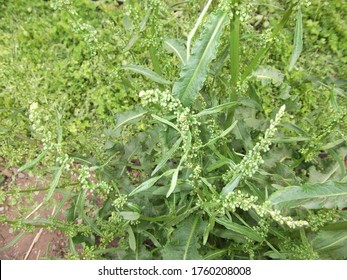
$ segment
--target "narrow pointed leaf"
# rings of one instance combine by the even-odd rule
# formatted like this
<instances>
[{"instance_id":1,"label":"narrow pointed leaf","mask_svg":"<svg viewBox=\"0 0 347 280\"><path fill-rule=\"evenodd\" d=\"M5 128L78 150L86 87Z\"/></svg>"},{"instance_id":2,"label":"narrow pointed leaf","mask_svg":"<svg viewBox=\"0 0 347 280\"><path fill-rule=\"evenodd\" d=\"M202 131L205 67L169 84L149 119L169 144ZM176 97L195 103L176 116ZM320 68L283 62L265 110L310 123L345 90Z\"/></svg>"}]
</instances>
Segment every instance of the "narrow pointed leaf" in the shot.
<instances>
[{"instance_id":1,"label":"narrow pointed leaf","mask_svg":"<svg viewBox=\"0 0 347 280\"><path fill-rule=\"evenodd\" d=\"M44 157L48 152L48 150L45 150L33 160L20 167L18 170L18 172L21 172L30 168L34 166L39 162L40 162L40 160L44 158Z\"/></svg>"},{"instance_id":2,"label":"narrow pointed leaf","mask_svg":"<svg viewBox=\"0 0 347 280\"><path fill-rule=\"evenodd\" d=\"M55 173L52 181L50 185L50 187L47 194L45 198L45 201L48 201L52 196L55 190L58 185L60 178L64 169L64 165L62 165Z\"/></svg>"},{"instance_id":3,"label":"narrow pointed leaf","mask_svg":"<svg viewBox=\"0 0 347 280\"><path fill-rule=\"evenodd\" d=\"M237 102L228 102L230 103L225 103L211 108L205 109L195 115L196 116L198 117L208 115L215 114L217 113L224 112L224 110L229 108L234 107L240 103Z\"/></svg>"},{"instance_id":4,"label":"narrow pointed leaf","mask_svg":"<svg viewBox=\"0 0 347 280\"><path fill-rule=\"evenodd\" d=\"M0 252L6 250L16 244L19 240L25 233L24 231L22 232L21 232L13 238L11 242L8 243L4 246L0 248Z\"/></svg>"},{"instance_id":5,"label":"narrow pointed leaf","mask_svg":"<svg viewBox=\"0 0 347 280\"><path fill-rule=\"evenodd\" d=\"M204 147L212 144L216 142L218 139L223 138L232 131L235 127L238 121L236 120L232 125L225 130L218 136L210 140L209 141L209 142L199 147Z\"/></svg>"},{"instance_id":6,"label":"narrow pointed leaf","mask_svg":"<svg viewBox=\"0 0 347 280\"><path fill-rule=\"evenodd\" d=\"M134 65L127 65L123 66L123 69L133 71L133 72L141 74L155 82L159 83L160 84L171 84L171 82L160 76L158 74L151 70L142 66Z\"/></svg>"},{"instance_id":7,"label":"narrow pointed leaf","mask_svg":"<svg viewBox=\"0 0 347 280\"><path fill-rule=\"evenodd\" d=\"M166 197L169 197L171 194L175 189L177 184L178 176L180 169L181 165L181 161L179 165L177 168L176 168L173 174L171 182L170 187L166 195Z\"/></svg>"},{"instance_id":8,"label":"narrow pointed leaf","mask_svg":"<svg viewBox=\"0 0 347 280\"><path fill-rule=\"evenodd\" d=\"M203 85L208 73L210 64L216 55L220 37L224 27L228 19L227 14L220 11L210 15L204 30L192 49L192 54L183 68L180 74L180 79L173 85L173 94L181 101L184 106L190 106L195 100L199 92Z\"/></svg>"},{"instance_id":9,"label":"narrow pointed leaf","mask_svg":"<svg viewBox=\"0 0 347 280\"><path fill-rule=\"evenodd\" d=\"M182 141L182 138L179 138L175 143L170 149L170 150L163 154L163 156L161 160L153 171L151 175L152 176L159 171L172 156L179 147Z\"/></svg>"},{"instance_id":10,"label":"narrow pointed leaf","mask_svg":"<svg viewBox=\"0 0 347 280\"><path fill-rule=\"evenodd\" d=\"M235 177L222 189L221 195L224 196L225 196L234 190L238 185L241 179L241 175L239 175Z\"/></svg>"},{"instance_id":11,"label":"narrow pointed leaf","mask_svg":"<svg viewBox=\"0 0 347 280\"><path fill-rule=\"evenodd\" d=\"M156 115L152 114L151 116L158 121L167 125L173 128L179 132L180 132L179 128L176 125L169 121Z\"/></svg>"},{"instance_id":12,"label":"narrow pointed leaf","mask_svg":"<svg viewBox=\"0 0 347 280\"><path fill-rule=\"evenodd\" d=\"M94 222L84 213L82 215L82 219L89 225L91 229L93 229L94 232L100 236L103 236L103 234Z\"/></svg>"},{"instance_id":13,"label":"narrow pointed leaf","mask_svg":"<svg viewBox=\"0 0 347 280\"><path fill-rule=\"evenodd\" d=\"M215 216L210 216L209 220L208 225L205 229L203 235L203 245L205 245L206 244L208 240L209 234L213 229L215 224Z\"/></svg>"},{"instance_id":14,"label":"narrow pointed leaf","mask_svg":"<svg viewBox=\"0 0 347 280\"><path fill-rule=\"evenodd\" d=\"M151 178L141 184L129 194L129 196L133 196L133 195L138 193L141 192L145 191L152 187L159 179L165 176L167 176L171 174L175 171L175 169L171 169L162 174L162 175Z\"/></svg>"},{"instance_id":15,"label":"narrow pointed leaf","mask_svg":"<svg viewBox=\"0 0 347 280\"><path fill-rule=\"evenodd\" d=\"M228 229L235 232L243 235L246 236L252 240L260 242L262 242L263 239L258 232L257 232L251 228L235 223L223 217L224 218L216 218L216 222L222 225Z\"/></svg>"},{"instance_id":16,"label":"narrow pointed leaf","mask_svg":"<svg viewBox=\"0 0 347 280\"><path fill-rule=\"evenodd\" d=\"M291 71L296 63L302 51L303 47L303 32L302 19L302 15L300 7L299 7L297 11L296 24L294 38L294 49L291 58L289 67L289 71Z\"/></svg>"}]
</instances>

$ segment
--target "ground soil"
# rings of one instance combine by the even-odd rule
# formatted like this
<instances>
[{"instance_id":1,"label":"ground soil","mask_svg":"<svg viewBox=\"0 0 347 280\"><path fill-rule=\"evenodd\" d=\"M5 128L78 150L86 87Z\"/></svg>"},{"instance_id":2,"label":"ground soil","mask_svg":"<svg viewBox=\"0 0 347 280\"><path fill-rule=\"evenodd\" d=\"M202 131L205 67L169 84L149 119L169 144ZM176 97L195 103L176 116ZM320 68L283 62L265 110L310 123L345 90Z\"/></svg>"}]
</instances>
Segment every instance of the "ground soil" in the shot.
<instances>
[{"instance_id":1,"label":"ground soil","mask_svg":"<svg viewBox=\"0 0 347 280\"><path fill-rule=\"evenodd\" d=\"M42 259L59 259L64 258L67 245L67 237L60 231L56 230L38 229L31 233L26 233L12 246L4 250L1 249L14 239L21 231L13 231L10 225L0 223L0 259L5 260ZM2 166L0 157L0 171L2 175L2 182L0 182L0 188L6 191L15 185L20 186L23 190L30 185L41 186L45 185L42 181L35 177L31 177L26 173L18 173L16 168L6 169ZM43 202L45 193L43 192L39 192L35 194L32 202L28 203L23 200L20 204L27 204L33 211L29 218L47 218L55 211L53 207L45 206L44 204L36 210L36 206L30 206L31 205L39 205ZM12 220L21 215L17 205L9 205L8 200L4 204L0 205L0 215L6 215L8 220ZM62 199L60 198L58 193L54 198L56 200ZM56 213L59 218L65 218L60 213Z\"/></svg>"}]
</instances>

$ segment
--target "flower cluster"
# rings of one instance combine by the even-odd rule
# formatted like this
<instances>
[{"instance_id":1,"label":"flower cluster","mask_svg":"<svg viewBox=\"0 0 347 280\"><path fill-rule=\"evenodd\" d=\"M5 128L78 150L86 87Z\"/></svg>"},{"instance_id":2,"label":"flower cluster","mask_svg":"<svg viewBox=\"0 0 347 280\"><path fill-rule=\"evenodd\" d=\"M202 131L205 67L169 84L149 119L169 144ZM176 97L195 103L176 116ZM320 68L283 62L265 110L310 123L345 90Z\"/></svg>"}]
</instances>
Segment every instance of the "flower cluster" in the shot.
<instances>
[{"instance_id":1,"label":"flower cluster","mask_svg":"<svg viewBox=\"0 0 347 280\"><path fill-rule=\"evenodd\" d=\"M193 177L196 181L197 180L200 178L200 175L202 171L202 169L200 165L197 165L193 170Z\"/></svg>"},{"instance_id":2,"label":"flower cluster","mask_svg":"<svg viewBox=\"0 0 347 280\"><path fill-rule=\"evenodd\" d=\"M248 211L252 208L259 216L259 217L266 220L269 219L276 222L281 225L286 225L290 228L294 229L298 227L302 227L311 225L307 221L303 220L295 220L289 216L283 216L279 210L273 210L269 202L266 202L260 205L256 204L258 197L249 194L241 191L242 190L238 190L228 194L225 198L217 195L214 196L210 199L204 201L200 200L198 206L208 213L212 213L218 216L224 216L228 211L233 213L240 209L244 211ZM263 224L261 226L265 228Z\"/></svg>"},{"instance_id":3,"label":"flower cluster","mask_svg":"<svg viewBox=\"0 0 347 280\"><path fill-rule=\"evenodd\" d=\"M116 209L122 209L125 204L127 203L128 197L125 195L120 195L115 199L114 200L112 204Z\"/></svg>"},{"instance_id":4,"label":"flower cluster","mask_svg":"<svg viewBox=\"0 0 347 280\"><path fill-rule=\"evenodd\" d=\"M158 109L159 109L171 112L170 113L174 112L183 108L183 107L179 100L175 99L172 94L170 94L169 90L161 91L158 89L150 89L152 90L141 91L139 94L140 99L141 97L141 102L142 106L147 107L159 106Z\"/></svg>"},{"instance_id":5,"label":"flower cluster","mask_svg":"<svg viewBox=\"0 0 347 280\"><path fill-rule=\"evenodd\" d=\"M79 169L79 173L78 180L82 187L82 189L89 189L93 191L95 187L95 185L90 182L90 174L89 167L88 167L84 165Z\"/></svg>"},{"instance_id":6,"label":"flower cluster","mask_svg":"<svg viewBox=\"0 0 347 280\"><path fill-rule=\"evenodd\" d=\"M308 7L312 4L310 0L297 0L293 1L291 0L290 3L295 4L297 4L297 6L302 5L306 6L307 7Z\"/></svg>"},{"instance_id":7,"label":"flower cluster","mask_svg":"<svg viewBox=\"0 0 347 280\"><path fill-rule=\"evenodd\" d=\"M280 122L280 121L284 114L285 110L285 105L283 105L278 112L274 120L271 120L269 128L265 131L265 135L256 144L251 151L248 152L248 153L239 164L234 167L231 173L240 175L243 177L251 177L259 169L260 165L264 162L261 155L262 152L268 152L270 148L271 143L271 139L274 135L277 130L277 126ZM233 176L232 174L228 174L228 178Z\"/></svg>"},{"instance_id":8,"label":"flower cluster","mask_svg":"<svg viewBox=\"0 0 347 280\"><path fill-rule=\"evenodd\" d=\"M70 0L59 0L52 3L51 6L54 10L61 10L65 11L70 15L71 19L69 23L72 29L75 33L80 34L85 42L86 42L91 56L95 56L97 53L97 51L102 49L101 45L98 44L97 33L96 29L91 25L83 22L83 20L78 14Z\"/></svg>"},{"instance_id":9,"label":"flower cluster","mask_svg":"<svg viewBox=\"0 0 347 280\"><path fill-rule=\"evenodd\" d=\"M110 216L107 220L99 218L96 221L97 226L98 226L103 234L100 240L101 244L101 246L109 244L112 241L117 237L121 236L123 232L124 220L117 212L113 211Z\"/></svg>"},{"instance_id":10,"label":"flower cluster","mask_svg":"<svg viewBox=\"0 0 347 280\"><path fill-rule=\"evenodd\" d=\"M77 12L72 8L72 4L70 0L58 0L51 3L51 7L55 10L59 10L66 9L72 14L77 15Z\"/></svg>"},{"instance_id":11,"label":"flower cluster","mask_svg":"<svg viewBox=\"0 0 347 280\"><path fill-rule=\"evenodd\" d=\"M337 214L337 210L333 209L320 209L322 210L318 210L316 214L312 211L309 212L308 216L308 220L313 231L316 231L321 227L328 223L332 223L336 222L339 218Z\"/></svg>"},{"instance_id":12,"label":"flower cluster","mask_svg":"<svg viewBox=\"0 0 347 280\"><path fill-rule=\"evenodd\" d=\"M263 203L265 204L259 205L253 205L253 208L257 213L260 217L269 217L281 225L286 225L290 228L294 229L298 227L302 227L311 225L306 221L304 220L294 220L292 217L288 216L283 216L279 210L274 210L268 202Z\"/></svg>"},{"instance_id":13,"label":"flower cluster","mask_svg":"<svg viewBox=\"0 0 347 280\"><path fill-rule=\"evenodd\" d=\"M37 102L34 102L30 105L29 110L29 118L32 127L33 133L36 137L40 139L43 144L43 149L46 150L51 148L52 146L53 135L52 135L51 131L46 128L48 127L43 124L51 122L50 121L50 115L46 113L46 114L43 113Z\"/></svg>"},{"instance_id":14,"label":"flower cluster","mask_svg":"<svg viewBox=\"0 0 347 280\"><path fill-rule=\"evenodd\" d=\"M239 16L241 22L246 22L250 17L254 11L255 10L255 6L253 2L254 1L236 1L224 0L219 2L219 9L225 12L229 12L231 14L231 18L235 15Z\"/></svg>"},{"instance_id":15,"label":"flower cluster","mask_svg":"<svg viewBox=\"0 0 347 280\"><path fill-rule=\"evenodd\" d=\"M294 260L316 260L320 259L318 253L314 251L312 247L309 243L305 244L295 243L295 239L286 238L285 241L279 244L281 251L286 252L286 259Z\"/></svg>"},{"instance_id":16,"label":"flower cluster","mask_svg":"<svg viewBox=\"0 0 347 280\"><path fill-rule=\"evenodd\" d=\"M253 207L258 198L254 196L250 196L250 195L239 190L230 193L225 197L215 196L208 200L204 201L199 201L198 205L204 210L208 212L212 212L218 216L224 216L228 212L234 212L238 209L243 209L241 210L247 211Z\"/></svg>"},{"instance_id":17,"label":"flower cluster","mask_svg":"<svg viewBox=\"0 0 347 280\"><path fill-rule=\"evenodd\" d=\"M335 134L339 134L343 137L344 135L342 131L344 129L336 129L346 124L347 116L347 110L344 108L342 108L334 111L329 115L329 119L323 122L324 124L321 129L312 133L311 141L309 141L301 150L300 148L300 153L304 155L306 162L310 162L315 160L317 158L317 154L322 150L325 150L322 148L322 144L326 138L331 136Z\"/></svg>"},{"instance_id":18,"label":"flower cluster","mask_svg":"<svg viewBox=\"0 0 347 280\"><path fill-rule=\"evenodd\" d=\"M70 155L66 154L64 154L62 155L57 157L56 160L57 164L60 166L62 166L65 171L69 171L73 163L73 159L68 156Z\"/></svg>"},{"instance_id":19,"label":"flower cluster","mask_svg":"<svg viewBox=\"0 0 347 280\"><path fill-rule=\"evenodd\" d=\"M183 107L180 101L173 96L168 90L162 91L156 89L152 90L142 91L139 94L141 101L142 106L150 108L162 113L167 112L174 114L176 118L178 126L182 135L184 142L186 142L188 133L190 128L194 128L193 131L192 136L197 136L199 133L198 127L200 124L196 117L194 117L191 111L188 107Z\"/></svg>"}]
</instances>

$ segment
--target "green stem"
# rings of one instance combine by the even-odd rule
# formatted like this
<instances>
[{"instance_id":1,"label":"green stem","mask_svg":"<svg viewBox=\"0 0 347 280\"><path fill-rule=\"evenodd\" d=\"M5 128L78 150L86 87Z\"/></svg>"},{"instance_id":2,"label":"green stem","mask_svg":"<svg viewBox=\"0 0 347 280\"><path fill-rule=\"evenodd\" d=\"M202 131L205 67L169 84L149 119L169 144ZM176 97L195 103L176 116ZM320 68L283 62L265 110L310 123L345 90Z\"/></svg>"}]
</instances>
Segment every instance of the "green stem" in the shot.
<instances>
[{"instance_id":1,"label":"green stem","mask_svg":"<svg viewBox=\"0 0 347 280\"><path fill-rule=\"evenodd\" d=\"M158 57L156 53L156 51L153 45L151 45L149 49L151 59L154 70L158 75L162 75L162 73Z\"/></svg>"},{"instance_id":2,"label":"green stem","mask_svg":"<svg viewBox=\"0 0 347 280\"><path fill-rule=\"evenodd\" d=\"M240 41L240 19L238 15L234 15L232 22L231 20L230 41L230 62L231 82L231 86L233 91L234 91L237 85L239 74L239 67L240 61L239 57L240 47L239 45Z\"/></svg>"},{"instance_id":3,"label":"green stem","mask_svg":"<svg viewBox=\"0 0 347 280\"><path fill-rule=\"evenodd\" d=\"M234 16L230 24L230 67L231 79L230 100L228 101L232 102L237 100L236 89L239 77L239 69L240 61L239 54L240 50L239 46L240 40L240 20L239 15L234 14ZM233 107L228 110L226 123L226 127L229 127L232 123L234 117L235 107Z\"/></svg>"},{"instance_id":4,"label":"green stem","mask_svg":"<svg viewBox=\"0 0 347 280\"><path fill-rule=\"evenodd\" d=\"M149 49L150 55L154 70L157 74L162 75L162 71L160 65L159 58L158 60L157 52L153 44L152 44ZM152 36L155 37L156 35L156 27L155 25L156 21L154 20L152 20L151 29ZM157 6L153 12L153 17L155 20L158 16L158 8Z\"/></svg>"}]
</instances>

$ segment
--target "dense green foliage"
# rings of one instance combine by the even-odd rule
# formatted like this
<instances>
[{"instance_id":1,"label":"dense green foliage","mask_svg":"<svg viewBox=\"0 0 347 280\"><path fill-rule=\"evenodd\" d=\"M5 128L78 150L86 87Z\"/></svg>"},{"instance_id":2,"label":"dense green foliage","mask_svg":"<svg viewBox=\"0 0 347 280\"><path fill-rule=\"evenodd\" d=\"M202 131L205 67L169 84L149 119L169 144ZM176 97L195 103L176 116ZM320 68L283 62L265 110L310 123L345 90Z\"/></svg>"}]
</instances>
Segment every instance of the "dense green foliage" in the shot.
<instances>
[{"instance_id":1,"label":"dense green foliage","mask_svg":"<svg viewBox=\"0 0 347 280\"><path fill-rule=\"evenodd\" d=\"M37 226L63 230L69 238L68 258L103 259L346 259L347 205L347 132L346 57L347 47L346 22L347 4L342 1L279 1L126 1L121 5L113 1L27 1L1 2L0 97L0 154L6 161L7 166L21 165L20 171L51 180L41 188L30 186L24 191L14 184L0 190L1 202L19 204L20 219L10 220L3 214L0 222L11 224L13 228L28 232ZM55 215L47 219L40 218L22 219L38 205L21 206L19 201L37 190L46 192L44 207L57 206L56 214L68 204L64 220ZM54 200L56 191L63 195L63 201Z\"/></svg>"}]
</instances>

